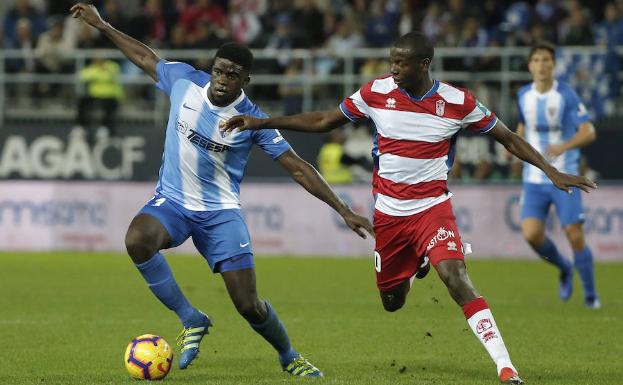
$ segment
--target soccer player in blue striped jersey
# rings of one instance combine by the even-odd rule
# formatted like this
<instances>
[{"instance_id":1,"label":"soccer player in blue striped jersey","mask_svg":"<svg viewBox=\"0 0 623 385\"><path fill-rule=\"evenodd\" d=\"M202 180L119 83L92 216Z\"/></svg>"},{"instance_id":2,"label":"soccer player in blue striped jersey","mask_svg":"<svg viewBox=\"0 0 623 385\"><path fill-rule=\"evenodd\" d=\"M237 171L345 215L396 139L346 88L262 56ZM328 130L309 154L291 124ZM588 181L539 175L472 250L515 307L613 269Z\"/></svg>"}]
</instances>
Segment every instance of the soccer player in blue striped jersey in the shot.
<instances>
[{"instance_id":1,"label":"soccer player in blue striped jersey","mask_svg":"<svg viewBox=\"0 0 623 385\"><path fill-rule=\"evenodd\" d=\"M132 221L126 235L126 249L155 296L168 308L177 314L184 327L177 342L181 347L179 367L185 370L197 356L201 340L212 324L207 316L189 303L177 284L169 267L159 250L178 246L191 236L198 251L204 256L214 273L220 273L230 296L239 313L249 322L250 326L275 348L284 371L297 376L322 376L322 372L295 351L283 325L270 304L258 298L251 240L240 210L240 186L251 147L255 143L284 167L299 184L336 210L351 229L365 239L364 229L373 235L372 225L367 219L354 213L332 190L316 170L297 155L277 130L269 129L253 132L242 132L225 137L218 130L218 123L238 114L267 117L241 90L249 83L253 57L248 47L233 43L224 44L216 53L211 74L200 71L187 64L162 60L149 47L117 30L101 18L95 7L80 3L71 8L72 15L93 26L109 39L132 61L156 81L156 86L170 96L171 106L165 139L164 154L155 196L149 201Z\"/></svg>"},{"instance_id":2,"label":"soccer player in blue striped jersey","mask_svg":"<svg viewBox=\"0 0 623 385\"><path fill-rule=\"evenodd\" d=\"M584 216L581 193L575 186L570 193L557 189L540 169L526 163L523 172L523 187L521 215L523 236L539 256L559 269L560 273L559 295L562 300L567 301L572 294L573 270L574 265L578 272L584 287L584 301L588 308L600 308L600 301L595 287L592 252L586 243L583 228ZM578 96L569 85L554 79L555 55L555 46L545 42L532 47L528 60L529 70L533 78L533 82L522 87L518 92L519 123L517 133L525 138L531 145L548 158L557 169L563 172L575 175L579 174L580 148L594 141L596 137L595 130L588 113ZM551 205L554 205L564 231L573 251L574 263L562 256L551 239L546 236L544 223Z\"/></svg>"}]
</instances>

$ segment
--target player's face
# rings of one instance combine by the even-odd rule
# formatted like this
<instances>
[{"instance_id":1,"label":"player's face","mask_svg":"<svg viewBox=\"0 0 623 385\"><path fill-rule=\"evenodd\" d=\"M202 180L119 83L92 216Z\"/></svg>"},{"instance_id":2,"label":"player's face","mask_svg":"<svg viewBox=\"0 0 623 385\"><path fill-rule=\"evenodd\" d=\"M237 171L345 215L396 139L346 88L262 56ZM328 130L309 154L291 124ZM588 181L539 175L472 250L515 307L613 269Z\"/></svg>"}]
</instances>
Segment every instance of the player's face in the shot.
<instances>
[{"instance_id":1,"label":"player's face","mask_svg":"<svg viewBox=\"0 0 623 385\"><path fill-rule=\"evenodd\" d=\"M242 88L248 84L249 76L243 67L227 59L216 57L211 73L212 77L208 93L210 99L216 106L226 106L235 100L240 94Z\"/></svg>"},{"instance_id":2,"label":"player's face","mask_svg":"<svg viewBox=\"0 0 623 385\"><path fill-rule=\"evenodd\" d=\"M395 83L400 87L406 89L415 89L422 80L427 78L427 64L429 59L422 59L415 56L409 48L392 47L390 51L390 71Z\"/></svg>"},{"instance_id":3,"label":"player's face","mask_svg":"<svg viewBox=\"0 0 623 385\"><path fill-rule=\"evenodd\" d=\"M534 81L549 81L553 80L555 64L554 59L551 53L547 50L543 49L540 49L535 51L532 55L528 64L530 73L532 74Z\"/></svg>"}]
</instances>

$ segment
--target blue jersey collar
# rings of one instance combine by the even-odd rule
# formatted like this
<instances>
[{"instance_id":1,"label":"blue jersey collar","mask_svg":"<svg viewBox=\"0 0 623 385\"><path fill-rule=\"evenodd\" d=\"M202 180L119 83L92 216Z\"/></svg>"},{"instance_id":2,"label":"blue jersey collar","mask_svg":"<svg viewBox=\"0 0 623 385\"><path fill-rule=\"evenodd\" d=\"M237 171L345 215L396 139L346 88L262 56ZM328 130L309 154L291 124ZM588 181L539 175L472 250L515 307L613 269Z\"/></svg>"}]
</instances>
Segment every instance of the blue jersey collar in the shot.
<instances>
[{"instance_id":1,"label":"blue jersey collar","mask_svg":"<svg viewBox=\"0 0 623 385\"><path fill-rule=\"evenodd\" d=\"M433 84L430 90L425 93L422 97L417 97L410 94L406 89L399 87L399 90L405 94L410 98L415 101L421 101L430 97L434 95L437 91L439 87L439 81L434 79Z\"/></svg>"}]
</instances>

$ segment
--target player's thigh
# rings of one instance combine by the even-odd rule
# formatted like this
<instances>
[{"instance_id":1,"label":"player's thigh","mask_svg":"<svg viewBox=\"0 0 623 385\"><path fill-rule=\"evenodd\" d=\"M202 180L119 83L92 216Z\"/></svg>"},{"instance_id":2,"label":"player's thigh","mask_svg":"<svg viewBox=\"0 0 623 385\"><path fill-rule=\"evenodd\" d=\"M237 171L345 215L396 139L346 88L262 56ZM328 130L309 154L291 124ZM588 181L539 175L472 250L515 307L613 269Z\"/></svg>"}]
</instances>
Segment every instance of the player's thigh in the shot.
<instances>
[{"instance_id":1,"label":"player's thigh","mask_svg":"<svg viewBox=\"0 0 623 385\"><path fill-rule=\"evenodd\" d=\"M564 191L558 189L552 186L553 190L552 192L554 205L561 224L563 228L571 225L584 223L585 215L583 207L582 194L581 190L575 187L572 188L572 193L570 194Z\"/></svg>"},{"instance_id":2,"label":"player's thigh","mask_svg":"<svg viewBox=\"0 0 623 385\"><path fill-rule=\"evenodd\" d=\"M214 272L223 272L227 270L237 270L254 267L252 247L249 230L239 209L227 209L202 213L193 222L191 234L194 243L197 249L206 260Z\"/></svg>"},{"instance_id":3,"label":"player's thigh","mask_svg":"<svg viewBox=\"0 0 623 385\"><path fill-rule=\"evenodd\" d=\"M156 239L158 247L157 250L171 247L175 247L181 244L187 239L190 234L191 227L188 220L183 211L183 207L177 205L161 195L155 195L139 212L130 225L126 239L131 235L139 236L149 239Z\"/></svg>"},{"instance_id":4,"label":"player's thigh","mask_svg":"<svg viewBox=\"0 0 623 385\"><path fill-rule=\"evenodd\" d=\"M416 272L423 255L418 255L412 237L412 233L414 232L412 219L408 217L394 217L386 215L377 211L374 216L374 230L376 235L374 257L374 265L376 273L376 280L378 289L382 292L390 292L404 282L409 280Z\"/></svg>"},{"instance_id":5,"label":"player's thigh","mask_svg":"<svg viewBox=\"0 0 623 385\"><path fill-rule=\"evenodd\" d=\"M464 252L459 231L453 211L451 201L449 200L436 205L422 213L422 217L418 222L416 246L417 245L418 254L427 255L432 265L435 266L444 260L464 260Z\"/></svg>"},{"instance_id":6,"label":"player's thigh","mask_svg":"<svg viewBox=\"0 0 623 385\"><path fill-rule=\"evenodd\" d=\"M529 218L537 219L544 222L548 214L549 208L552 202L551 190L549 185L545 185L528 183L524 183L520 200L521 204L521 210L520 217L522 221Z\"/></svg>"}]
</instances>

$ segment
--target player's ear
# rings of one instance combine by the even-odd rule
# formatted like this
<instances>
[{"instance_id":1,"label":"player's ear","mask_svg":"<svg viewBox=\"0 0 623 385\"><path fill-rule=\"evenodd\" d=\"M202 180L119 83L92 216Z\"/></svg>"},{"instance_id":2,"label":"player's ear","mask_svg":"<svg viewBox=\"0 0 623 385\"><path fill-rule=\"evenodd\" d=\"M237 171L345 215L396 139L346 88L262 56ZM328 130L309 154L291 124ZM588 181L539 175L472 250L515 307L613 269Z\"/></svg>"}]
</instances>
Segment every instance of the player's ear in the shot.
<instances>
[{"instance_id":1,"label":"player's ear","mask_svg":"<svg viewBox=\"0 0 623 385\"><path fill-rule=\"evenodd\" d=\"M429 58L424 58L423 60L422 58L421 65L423 70L428 70L431 64L431 59Z\"/></svg>"},{"instance_id":2,"label":"player's ear","mask_svg":"<svg viewBox=\"0 0 623 385\"><path fill-rule=\"evenodd\" d=\"M244 78L242 86L243 88L245 87L249 84L251 79L249 75L247 73L245 80Z\"/></svg>"}]
</instances>

